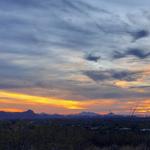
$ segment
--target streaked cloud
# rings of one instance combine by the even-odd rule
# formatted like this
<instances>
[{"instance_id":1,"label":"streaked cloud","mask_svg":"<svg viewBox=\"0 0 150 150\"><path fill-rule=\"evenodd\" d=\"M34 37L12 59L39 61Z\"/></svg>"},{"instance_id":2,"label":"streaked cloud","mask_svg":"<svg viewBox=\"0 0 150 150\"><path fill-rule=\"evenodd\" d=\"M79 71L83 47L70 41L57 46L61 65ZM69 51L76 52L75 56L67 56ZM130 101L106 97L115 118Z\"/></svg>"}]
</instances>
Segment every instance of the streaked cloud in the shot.
<instances>
[{"instance_id":1,"label":"streaked cloud","mask_svg":"<svg viewBox=\"0 0 150 150\"><path fill-rule=\"evenodd\" d=\"M139 72L130 71L126 70L105 70L103 71L86 71L84 74L88 76L95 81L111 80L114 79L119 80L132 81L137 80L138 76L139 76Z\"/></svg>"},{"instance_id":2,"label":"streaked cloud","mask_svg":"<svg viewBox=\"0 0 150 150\"><path fill-rule=\"evenodd\" d=\"M88 105L92 103L94 112L98 109L92 102L100 102L111 98L113 103L115 99L123 99L127 102L131 99L136 99L140 98L147 99L150 97L149 91L150 83L149 73L150 59L150 28L150 15L149 6L150 2L147 0L135 0L129 1L111 0L108 2L104 0L77 0L73 1L67 0L18 0L1 0L0 3L0 89L5 91L11 91L6 94L9 98L6 103L11 102L10 96L17 100L15 105L8 107L3 103L6 109L22 109L30 107L32 97L36 106L32 108L38 111L45 110L51 112L46 105L51 106L52 111L72 111L71 108L76 109L89 108ZM38 97L45 104L39 107ZM59 109L56 105L59 100ZM27 98L25 103L23 97ZM26 105L25 105L28 100L31 101ZM16 93L20 96L15 95L12 93ZM24 102L23 105L19 103Z\"/></svg>"},{"instance_id":3,"label":"streaked cloud","mask_svg":"<svg viewBox=\"0 0 150 150\"><path fill-rule=\"evenodd\" d=\"M123 58L129 56L134 56L140 59L144 59L148 57L150 57L150 52L144 52L144 50L140 49L136 48L138 49L134 48L132 48L128 50L124 53L123 53L116 51L115 52L113 56L115 59Z\"/></svg>"}]
</instances>

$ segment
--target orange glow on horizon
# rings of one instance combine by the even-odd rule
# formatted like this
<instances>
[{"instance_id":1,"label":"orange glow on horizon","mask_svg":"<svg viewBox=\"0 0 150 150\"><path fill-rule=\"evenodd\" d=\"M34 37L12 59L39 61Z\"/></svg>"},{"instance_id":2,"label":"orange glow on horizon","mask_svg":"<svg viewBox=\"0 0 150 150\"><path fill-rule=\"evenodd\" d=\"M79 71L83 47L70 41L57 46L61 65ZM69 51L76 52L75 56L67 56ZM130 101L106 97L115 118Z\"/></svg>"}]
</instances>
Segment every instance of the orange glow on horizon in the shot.
<instances>
[{"instance_id":1,"label":"orange glow on horizon","mask_svg":"<svg viewBox=\"0 0 150 150\"><path fill-rule=\"evenodd\" d=\"M23 110L14 108L0 108L0 111L7 112L23 112Z\"/></svg>"},{"instance_id":2,"label":"orange glow on horizon","mask_svg":"<svg viewBox=\"0 0 150 150\"><path fill-rule=\"evenodd\" d=\"M0 94L0 102L1 106L0 107L0 111L17 112L21 112L24 110L28 109L29 107L36 110L36 112L43 111L43 109L45 113L45 107L48 111L48 109L53 108L53 110L58 110L58 112L65 112L65 110L69 113L73 111L74 112L78 112L84 110L91 111L95 111L101 114L105 114L108 113L108 110L112 110L115 113L130 113L128 112L135 108L133 107L138 103L142 103L136 108L136 113L143 113L150 112L150 100L147 99L127 100L107 99L84 100L80 101L74 100L67 100L50 97L46 97L36 96L20 93L16 93L8 91L2 91L1 89Z\"/></svg>"},{"instance_id":3,"label":"orange glow on horizon","mask_svg":"<svg viewBox=\"0 0 150 150\"><path fill-rule=\"evenodd\" d=\"M45 107L54 108L54 107L67 109L70 110L81 110L88 109L92 107L94 110L94 107L100 106L101 107L107 107L113 105L117 101L113 99L107 99L109 100L104 99L88 100L76 101L78 100L68 100L60 99L49 97L33 96L26 94L16 93L8 91L0 91L0 102L1 104L5 104L5 106L9 106L20 105L24 106L28 105L32 107L32 106L35 107L42 106L43 108Z\"/></svg>"},{"instance_id":4,"label":"orange glow on horizon","mask_svg":"<svg viewBox=\"0 0 150 150\"><path fill-rule=\"evenodd\" d=\"M33 96L25 94L9 92L7 91L0 91L0 96L3 98L0 98L0 102L3 103L14 103L23 104L38 105L36 104L43 105L49 105L59 107L63 107L67 109L84 109L84 108L81 103L80 101L67 100L59 99L48 97ZM9 100L10 99L12 100Z\"/></svg>"}]
</instances>

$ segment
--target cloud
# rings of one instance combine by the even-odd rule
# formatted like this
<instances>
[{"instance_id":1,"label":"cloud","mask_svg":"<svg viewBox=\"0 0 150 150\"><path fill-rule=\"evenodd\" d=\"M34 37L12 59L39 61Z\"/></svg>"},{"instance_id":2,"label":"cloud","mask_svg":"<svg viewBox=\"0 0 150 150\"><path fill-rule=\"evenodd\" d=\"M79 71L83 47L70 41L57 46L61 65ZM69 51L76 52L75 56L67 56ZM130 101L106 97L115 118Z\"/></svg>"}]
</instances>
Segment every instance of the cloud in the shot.
<instances>
[{"instance_id":1,"label":"cloud","mask_svg":"<svg viewBox=\"0 0 150 150\"><path fill-rule=\"evenodd\" d=\"M99 56L95 56L91 54L89 54L86 58L86 60L90 61L97 62L99 61L101 57Z\"/></svg>"},{"instance_id":2,"label":"cloud","mask_svg":"<svg viewBox=\"0 0 150 150\"><path fill-rule=\"evenodd\" d=\"M58 107L63 107L67 109L85 109L84 106L85 105L84 103L82 108L82 102L78 101L68 100L59 99L47 97L34 96L25 94L9 92L7 91L0 91L1 96L0 97L0 102L11 104L16 103L27 104L36 105L40 104L38 105L46 105ZM9 98L13 101L9 101L6 99L9 99ZM59 105L58 103L59 100Z\"/></svg>"},{"instance_id":3,"label":"cloud","mask_svg":"<svg viewBox=\"0 0 150 150\"><path fill-rule=\"evenodd\" d=\"M145 7L149 2L145 0L144 4L136 1L132 2L128 1L110 0L110 2L97 0L93 1L89 0L77 0L73 1L67 0L13 0L1 0L0 3L0 82L0 88L27 94L43 96L53 96L58 98L61 100L67 99L83 101L104 98L119 98L123 97L127 99L131 97L135 98L149 96L128 89L122 88L118 86L114 86L114 81L118 81L135 82L144 74L137 72L136 69L149 68L149 59L150 54L148 50L150 46L149 43L149 26L150 22L148 18L149 14L149 8L147 13L140 10L139 8L141 4ZM139 84L145 85L149 82L149 78L145 77ZM141 59L132 61L126 57L132 56ZM137 5L136 11L128 4ZM141 86L145 91L146 87ZM128 59L118 59L120 58L126 58Z\"/></svg>"},{"instance_id":4,"label":"cloud","mask_svg":"<svg viewBox=\"0 0 150 150\"><path fill-rule=\"evenodd\" d=\"M132 56L136 57L140 59L144 59L149 57L150 56L150 52L145 52L144 50L136 48L129 48L126 52L122 53L123 52L115 51L113 57L113 58L118 59L123 58L128 56Z\"/></svg>"},{"instance_id":5,"label":"cloud","mask_svg":"<svg viewBox=\"0 0 150 150\"><path fill-rule=\"evenodd\" d=\"M111 70L107 70L103 71L86 71L83 73L95 81L100 81L111 80L115 80L113 79L118 80L133 81L137 80L138 76L139 76L138 73L139 72L127 71Z\"/></svg>"},{"instance_id":6,"label":"cloud","mask_svg":"<svg viewBox=\"0 0 150 150\"><path fill-rule=\"evenodd\" d=\"M149 31L145 30L139 30L136 32L132 32L130 33L133 37L135 41L136 40L150 36L149 35Z\"/></svg>"}]
</instances>

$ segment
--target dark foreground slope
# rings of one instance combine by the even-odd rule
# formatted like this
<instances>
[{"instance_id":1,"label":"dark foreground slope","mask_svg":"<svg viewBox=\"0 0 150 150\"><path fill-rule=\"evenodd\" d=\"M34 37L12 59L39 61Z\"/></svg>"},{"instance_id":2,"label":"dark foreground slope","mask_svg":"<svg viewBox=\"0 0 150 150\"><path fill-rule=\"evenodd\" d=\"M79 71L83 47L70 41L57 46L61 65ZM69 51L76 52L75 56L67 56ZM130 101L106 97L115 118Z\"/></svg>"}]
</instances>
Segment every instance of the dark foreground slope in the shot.
<instances>
[{"instance_id":1,"label":"dark foreground slope","mask_svg":"<svg viewBox=\"0 0 150 150\"><path fill-rule=\"evenodd\" d=\"M122 118L124 119L116 118L75 118L69 119L71 118L65 118L67 119L61 118L63 119L26 120L22 120L0 121L0 150L137 150L150 150L150 123L149 119L136 119Z\"/></svg>"}]
</instances>

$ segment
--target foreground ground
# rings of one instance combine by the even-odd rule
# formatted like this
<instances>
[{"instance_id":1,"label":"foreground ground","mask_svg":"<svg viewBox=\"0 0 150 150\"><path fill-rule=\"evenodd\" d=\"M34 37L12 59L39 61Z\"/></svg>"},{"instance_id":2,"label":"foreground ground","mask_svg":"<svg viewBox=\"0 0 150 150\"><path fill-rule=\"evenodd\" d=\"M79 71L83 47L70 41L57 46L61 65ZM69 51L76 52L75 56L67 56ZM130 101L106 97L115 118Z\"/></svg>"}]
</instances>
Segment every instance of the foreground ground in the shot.
<instances>
[{"instance_id":1,"label":"foreground ground","mask_svg":"<svg viewBox=\"0 0 150 150\"><path fill-rule=\"evenodd\" d=\"M105 119L92 119L88 118L84 119L68 119L34 120L25 120L19 121L20 120L7 121L0 121L0 150L150 150L150 123L149 119L113 119L109 118Z\"/></svg>"}]
</instances>

